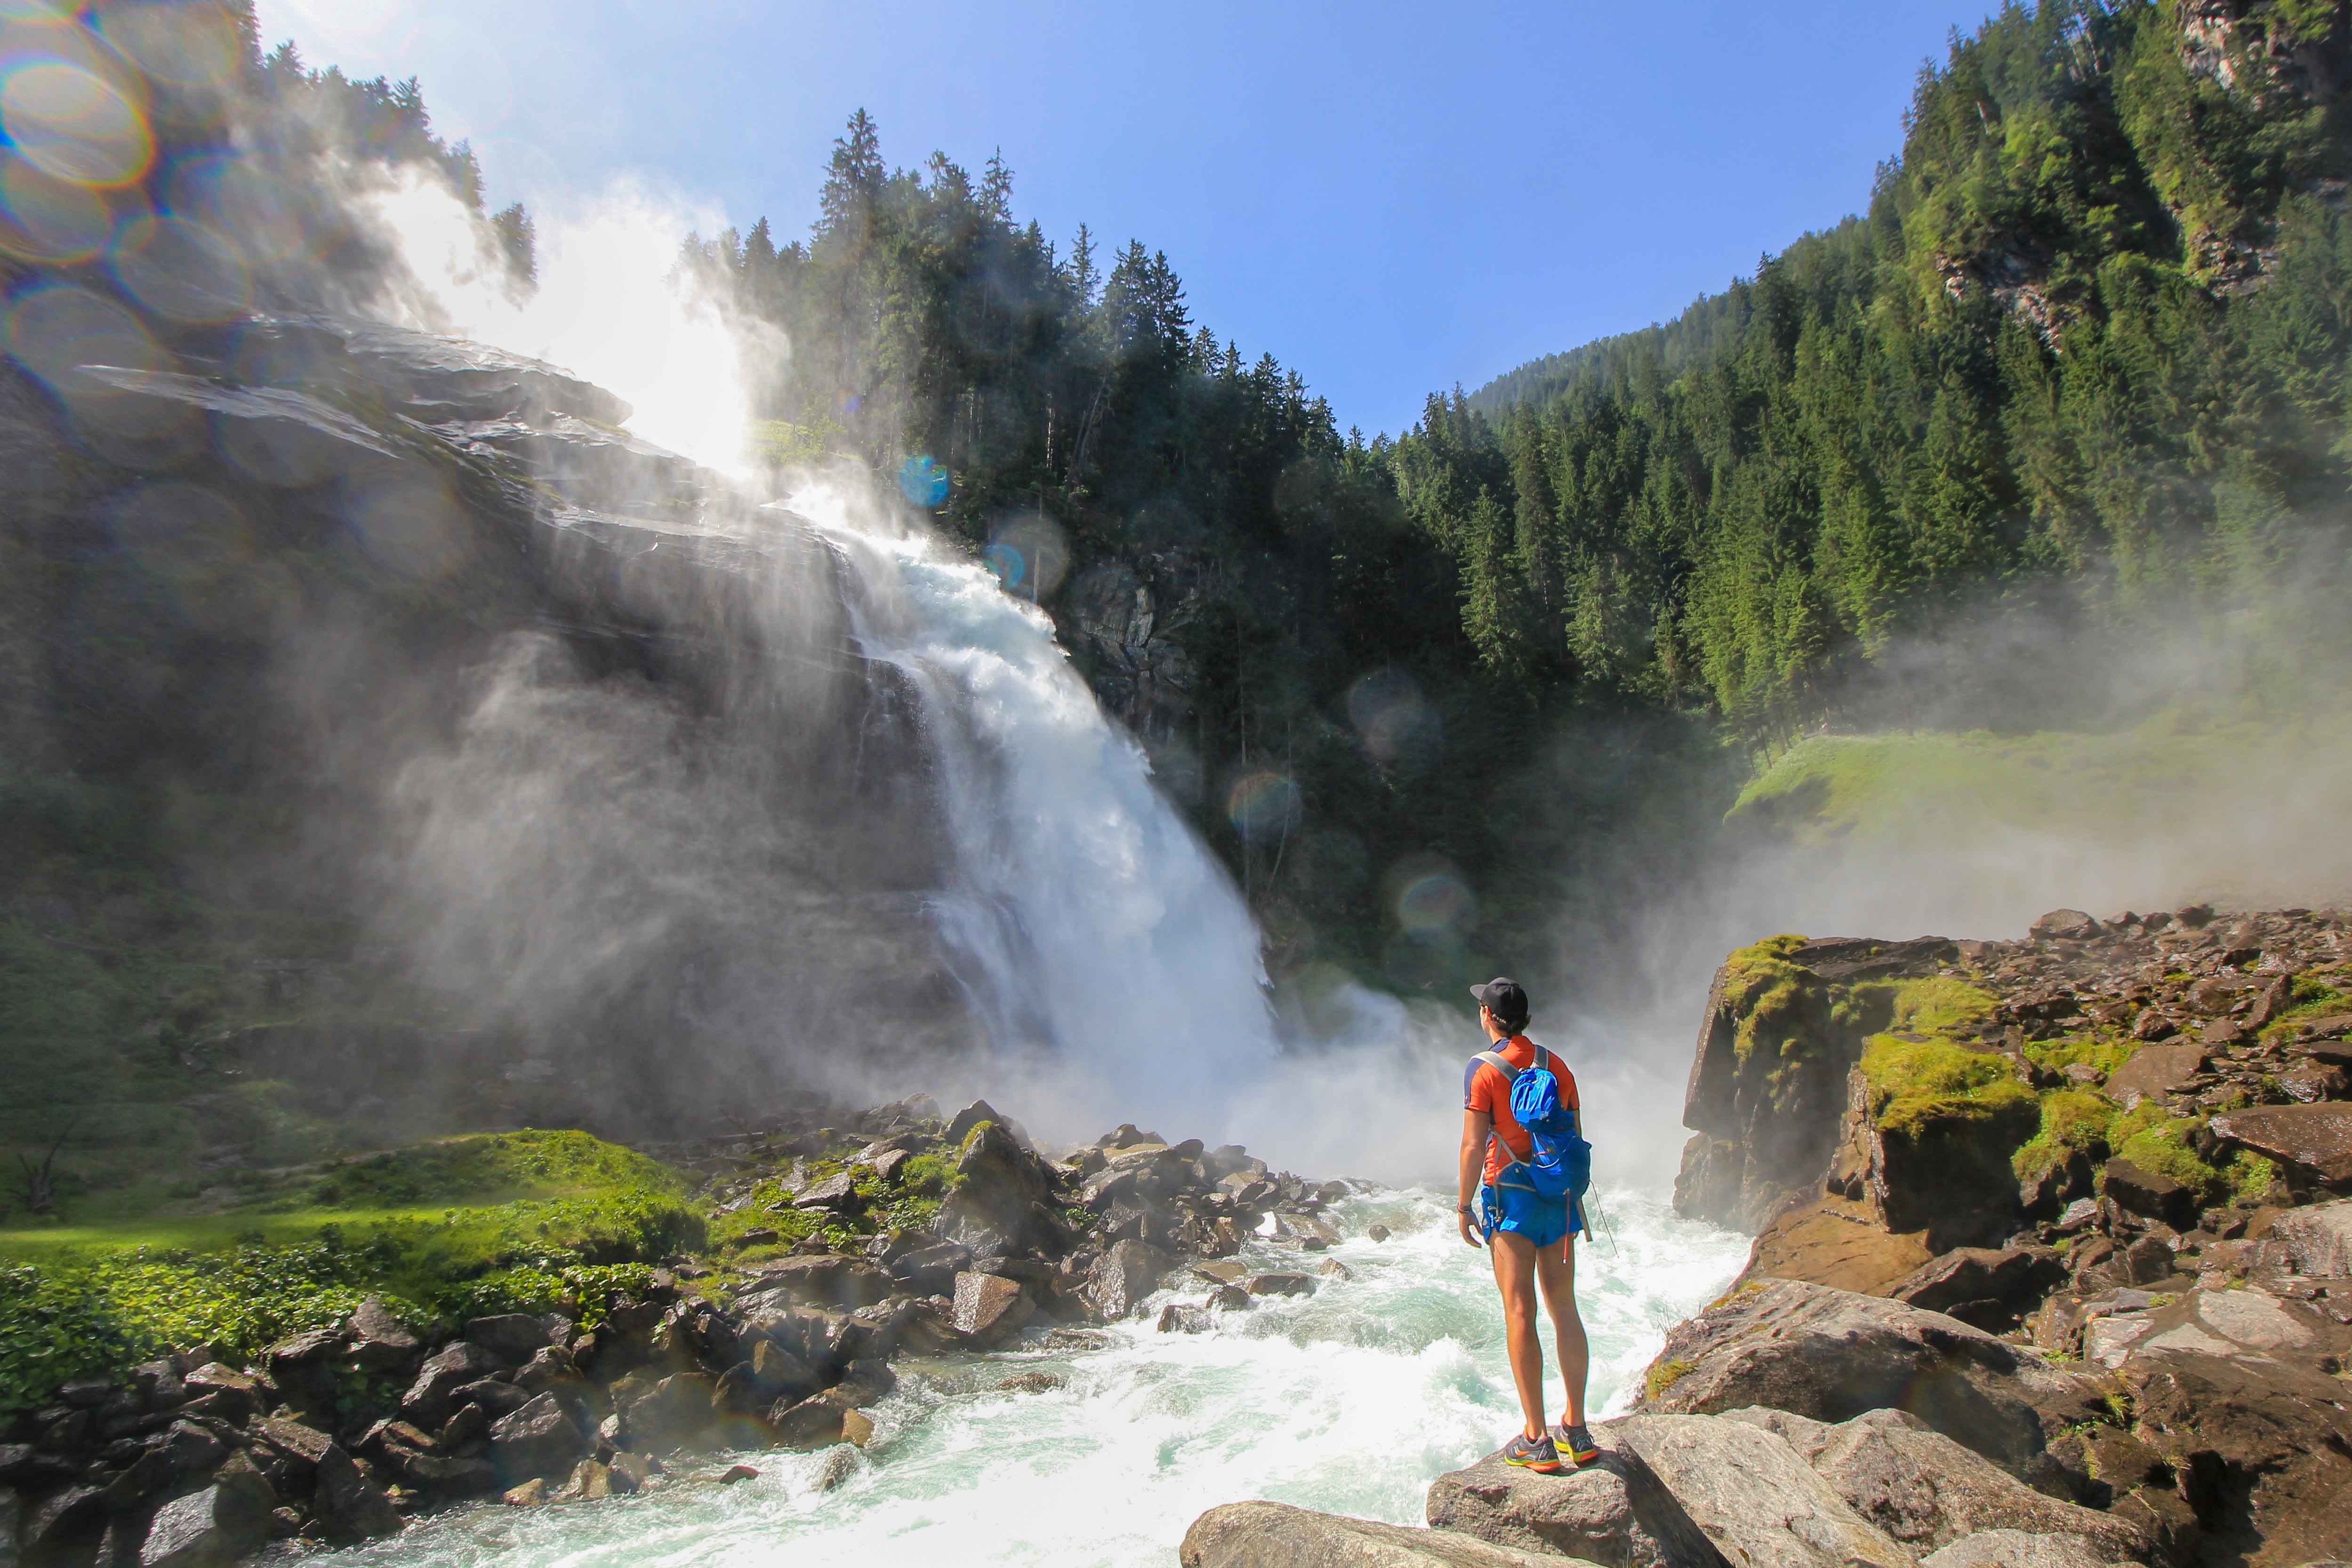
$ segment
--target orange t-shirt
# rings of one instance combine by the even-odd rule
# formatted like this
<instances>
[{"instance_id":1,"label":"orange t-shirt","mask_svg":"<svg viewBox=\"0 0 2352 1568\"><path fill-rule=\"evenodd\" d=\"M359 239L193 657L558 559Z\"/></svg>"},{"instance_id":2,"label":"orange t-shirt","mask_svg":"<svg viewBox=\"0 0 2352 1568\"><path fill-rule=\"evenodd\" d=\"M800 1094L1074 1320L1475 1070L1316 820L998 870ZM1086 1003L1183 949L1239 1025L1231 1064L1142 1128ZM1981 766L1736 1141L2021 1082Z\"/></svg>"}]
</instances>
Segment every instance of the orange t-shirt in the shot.
<instances>
[{"instance_id":1,"label":"orange t-shirt","mask_svg":"<svg viewBox=\"0 0 2352 1568\"><path fill-rule=\"evenodd\" d=\"M1491 1064L1473 1057L1465 1074L1465 1110L1486 1112L1492 1120L1494 1131L1486 1156L1484 1182L1492 1186L1507 1163L1528 1157L1532 1151L1532 1138L1512 1114L1510 1107L1510 1079ZM1523 1035L1488 1047L1521 1071L1534 1063L1536 1046ZM1556 1052L1545 1051L1549 1065L1558 1079L1562 1104L1581 1113L1575 1079Z\"/></svg>"}]
</instances>

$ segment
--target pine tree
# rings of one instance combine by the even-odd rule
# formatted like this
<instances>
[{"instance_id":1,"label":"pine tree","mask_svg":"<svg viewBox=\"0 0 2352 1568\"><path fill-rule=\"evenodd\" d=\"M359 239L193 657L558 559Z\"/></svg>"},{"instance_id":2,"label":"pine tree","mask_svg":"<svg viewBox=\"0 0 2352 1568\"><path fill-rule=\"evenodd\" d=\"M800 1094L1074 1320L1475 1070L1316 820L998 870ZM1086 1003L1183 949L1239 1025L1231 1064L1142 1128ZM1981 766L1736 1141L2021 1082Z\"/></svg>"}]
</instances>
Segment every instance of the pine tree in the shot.
<instances>
[{"instance_id":1,"label":"pine tree","mask_svg":"<svg viewBox=\"0 0 2352 1568\"><path fill-rule=\"evenodd\" d=\"M852 114L843 137L836 139L820 196L819 237L838 236L856 243L864 240L884 183L885 170L879 149L878 128L862 106Z\"/></svg>"},{"instance_id":2,"label":"pine tree","mask_svg":"<svg viewBox=\"0 0 2352 1568\"><path fill-rule=\"evenodd\" d=\"M1000 146L993 151L984 168L980 195L982 212L991 221L997 224L1010 224L1012 212L1013 172L1004 162Z\"/></svg>"}]
</instances>

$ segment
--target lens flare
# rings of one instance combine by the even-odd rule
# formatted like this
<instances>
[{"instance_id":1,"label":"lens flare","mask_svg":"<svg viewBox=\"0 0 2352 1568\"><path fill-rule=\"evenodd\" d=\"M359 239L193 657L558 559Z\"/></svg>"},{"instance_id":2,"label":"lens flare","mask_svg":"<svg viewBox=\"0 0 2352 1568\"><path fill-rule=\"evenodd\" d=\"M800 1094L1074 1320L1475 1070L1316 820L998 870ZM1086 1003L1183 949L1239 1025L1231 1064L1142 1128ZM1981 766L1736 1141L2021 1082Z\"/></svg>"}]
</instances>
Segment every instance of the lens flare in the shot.
<instances>
[{"instance_id":1,"label":"lens flare","mask_svg":"<svg viewBox=\"0 0 2352 1568\"><path fill-rule=\"evenodd\" d=\"M103 196L83 185L57 179L23 158L0 153L0 253L37 265L60 266L84 261L100 253L116 226L114 216Z\"/></svg>"},{"instance_id":2,"label":"lens flare","mask_svg":"<svg viewBox=\"0 0 2352 1568\"><path fill-rule=\"evenodd\" d=\"M149 77L184 89L226 87L236 74L241 49L236 22L226 6L210 0L136 0L131 4L115 4L103 8L95 20L98 33Z\"/></svg>"},{"instance_id":3,"label":"lens flare","mask_svg":"<svg viewBox=\"0 0 2352 1568\"><path fill-rule=\"evenodd\" d=\"M1383 889L1390 910L1405 934L1424 937L1475 931L1479 914L1476 896L1452 863L1433 855L1413 854L1398 860L1383 879Z\"/></svg>"},{"instance_id":4,"label":"lens flare","mask_svg":"<svg viewBox=\"0 0 2352 1568\"><path fill-rule=\"evenodd\" d=\"M1383 765L1413 768L1433 761L1443 745L1443 725L1436 710L1426 701L1410 673L1392 667L1370 672L1356 682L1347 696L1348 713L1368 752Z\"/></svg>"},{"instance_id":5,"label":"lens flare","mask_svg":"<svg viewBox=\"0 0 2352 1568\"><path fill-rule=\"evenodd\" d=\"M982 552L982 561L1006 588L1035 602L1049 596L1066 575L1069 559L1066 539L1059 526L1043 513L1026 513L1000 522L992 531L990 543Z\"/></svg>"},{"instance_id":6,"label":"lens flare","mask_svg":"<svg viewBox=\"0 0 2352 1568\"><path fill-rule=\"evenodd\" d=\"M247 163L226 155L177 163L172 169L168 185L168 205L174 213L198 222L216 237L235 237L235 245L256 264L292 256L303 244L300 226L289 213L283 193L274 181Z\"/></svg>"},{"instance_id":7,"label":"lens flare","mask_svg":"<svg viewBox=\"0 0 2352 1568\"><path fill-rule=\"evenodd\" d=\"M152 584L178 621L198 629L217 633L251 632L256 577L263 563L248 521L234 504L213 490L172 480L138 487L120 496L109 508L107 526L116 548Z\"/></svg>"},{"instance_id":8,"label":"lens flare","mask_svg":"<svg viewBox=\"0 0 2352 1568\"><path fill-rule=\"evenodd\" d=\"M11 302L6 314L5 339L7 353L51 390L69 401L89 391L71 376L76 367L89 364L118 366L134 370L170 369L170 357L133 315L110 300L71 285L56 284L27 290Z\"/></svg>"},{"instance_id":9,"label":"lens flare","mask_svg":"<svg viewBox=\"0 0 2352 1568\"><path fill-rule=\"evenodd\" d=\"M1280 772L1262 771L1245 774L1232 786L1227 801L1229 821L1246 842L1258 842L1280 837L1296 830L1304 814L1303 796L1295 781Z\"/></svg>"},{"instance_id":10,"label":"lens flare","mask_svg":"<svg viewBox=\"0 0 2352 1568\"><path fill-rule=\"evenodd\" d=\"M898 487L911 505L926 509L937 508L946 500L951 486L949 471L926 453L906 458L898 474Z\"/></svg>"},{"instance_id":11,"label":"lens flare","mask_svg":"<svg viewBox=\"0 0 2352 1568\"><path fill-rule=\"evenodd\" d=\"M142 215L123 225L109 253L110 267L125 291L153 314L189 323L215 323L236 319L251 303L251 282L241 257L226 242L198 223L167 216Z\"/></svg>"},{"instance_id":12,"label":"lens flare","mask_svg":"<svg viewBox=\"0 0 2352 1568\"><path fill-rule=\"evenodd\" d=\"M128 184L144 174L153 156L153 143L143 111L113 85L91 71L62 60L42 59L15 67L0 85L0 124L24 157L57 179L103 188Z\"/></svg>"}]
</instances>

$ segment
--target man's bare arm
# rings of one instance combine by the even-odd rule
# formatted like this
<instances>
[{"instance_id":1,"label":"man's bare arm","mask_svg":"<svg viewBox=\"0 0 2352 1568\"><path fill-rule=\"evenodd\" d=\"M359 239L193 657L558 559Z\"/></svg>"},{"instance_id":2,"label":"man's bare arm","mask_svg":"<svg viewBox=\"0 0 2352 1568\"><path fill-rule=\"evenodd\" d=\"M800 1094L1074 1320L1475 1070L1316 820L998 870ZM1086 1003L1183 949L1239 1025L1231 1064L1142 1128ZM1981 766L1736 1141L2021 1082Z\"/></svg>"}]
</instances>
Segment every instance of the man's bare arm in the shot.
<instances>
[{"instance_id":1,"label":"man's bare arm","mask_svg":"<svg viewBox=\"0 0 2352 1568\"><path fill-rule=\"evenodd\" d=\"M1471 1207L1479 1181L1492 1128L1492 1118L1488 1112L1465 1108L1458 1164L1457 1215L1458 1228L1465 1241L1475 1247L1483 1245L1474 1228Z\"/></svg>"}]
</instances>

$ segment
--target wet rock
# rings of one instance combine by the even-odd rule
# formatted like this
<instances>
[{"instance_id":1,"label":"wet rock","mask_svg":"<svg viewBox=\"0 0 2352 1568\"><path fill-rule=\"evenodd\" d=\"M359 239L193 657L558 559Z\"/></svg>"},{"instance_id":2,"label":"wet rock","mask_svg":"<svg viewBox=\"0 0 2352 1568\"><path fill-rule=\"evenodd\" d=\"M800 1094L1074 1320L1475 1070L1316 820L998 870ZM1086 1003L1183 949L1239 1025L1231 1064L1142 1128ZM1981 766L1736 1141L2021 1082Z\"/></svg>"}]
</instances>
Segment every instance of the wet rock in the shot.
<instances>
[{"instance_id":1,"label":"wet rock","mask_svg":"<svg viewBox=\"0 0 2352 1568\"><path fill-rule=\"evenodd\" d=\"M1201 1333L1213 1329L1214 1321L1207 1307L1171 1302L1163 1307L1157 1321L1157 1330L1160 1332Z\"/></svg>"},{"instance_id":2,"label":"wet rock","mask_svg":"<svg viewBox=\"0 0 2352 1568\"><path fill-rule=\"evenodd\" d=\"M491 1426L492 1456L501 1473L514 1482L534 1476L554 1476L567 1473L593 1446L562 1404L551 1394L541 1394ZM707 1415L708 1395L702 1403Z\"/></svg>"},{"instance_id":3,"label":"wet rock","mask_svg":"<svg viewBox=\"0 0 2352 1568\"><path fill-rule=\"evenodd\" d=\"M2105 1168L2105 1195L2128 1212L2159 1221L2179 1231L2196 1228L2200 1208L2198 1194L2184 1184L2123 1158L2109 1159Z\"/></svg>"},{"instance_id":4,"label":"wet rock","mask_svg":"<svg viewBox=\"0 0 2352 1568\"><path fill-rule=\"evenodd\" d=\"M1016 1281L994 1275L967 1272L955 1276L951 1321L955 1332L976 1344L992 1345L1002 1342L1021 1328L1034 1313L1034 1305Z\"/></svg>"},{"instance_id":5,"label":"wet rock","mask_svg":"<svg viewBox=\"0 0 2352 1568\"><path fill-rule=\"evenodd\" d=\"M950 1242L940 1242L904 1253L889 1261L887 1268L893 1281L918 1294L952 1294L955 1276L969 1268L973 1259L970 1249Z\"/></svg>"},{"instance_id":6,"label":"wet rock","mask_svg":"<svg viewBox=\"0 0 2352 1568\"><path fill-rule=\"evenodd\" d=\"M517 1486L509 1489L501 1495L501 1501L509 1507L532 1507L547 1502L552 1489L545 1478L534 1478Z\"/></svg>"},{"instance_id":7,"label":"wet rock","mask_svg":"<svg viewBox=\"0 0 2352 1568\"><path fill-rule=\"evenodd\" d=\"M353 1357L361 1366L372 1371L383 1371L401 1363L422 1352L422 1343L418 1337L387 1310L380 1297L369 1296L352 1314L344 1326Z\"/></svg>"},{"instance_id":8,"label":"wet rock","mask_svg":"<svg viewBox=\"0 0 2352 1568\"><path fill-rule=\"evenodd\" d=\"M1367 1230L1368 1238L1375 1243L1381 1243L1391 1238L1391 1231L1384 1225L1375 1224Z\"/></svg>"},{"instance_id":9,"label":"wet rock","mask_svg":"<svg viewBox=\"0 0 2352 1568\"><path fill-rule=\"evenodd\" d=\"M1116 1321L1130 1315L1167 1273L1171 1262L1166 1254L1142 1241L1122 1240L1114 1244L1094 1265L1082 1293L1105 1321Z\"/></svg>"},{"instance_id":10,"label":"wet rock","mask_svg":"<svg viewBox=\"0 0 2352 1568\"><path fill-rule=\"evenodd\" d=\"M105 1497L101 1488L72 1485L25 1502L12 1543L33 1563L68 1560L77 1544L85 1554L104 1525Z\"/></svg>"},{"instance_id":11,"label":"wet rock","mask_svg":"<svg viewBox=\"0 0 2352 1568\"><path fill-rule=\"evenodd\" d=\"M357 1463L340 1447L329 1446L316 1463L312 1497L314 1510L323 1531L331 1540L352 1541L396 1533L403 1522L383 1489L362 1472Z\"/></svg>"},{"instance_id":12,"label":"wet rock","mask_svg":"<svg viewBox=\"0 0 2352 1568\"><path fill-rule=\"evenodd\" d=\"M1061 1374L1042 1371L1032 1371L1005 1378L995 1385L999 1391L1036 1394L1050 1392L1064 1386L1066 1380Z\"/></svg>"},{"instance_id":13,"label":"wet rock","mask_svg":"<svg viewBox=\"0 0 2352 1568\"><path fill-rule=\"evenodd\" d=\"M1307 1274L1291 1272L1271 1272L1255 1275L1247 1281L1246 1289L1253 1297L1312 1295L1316 1288L1316 1280Z\"/></svg>"},{"instance_id":14,"label":"wet rock","mask_svg":"<svg viewBox=\"0 0 2352 1568\"><path fill-rule=\"evenodd\" d=\"M240 1458L225 1466L212 1485L167 1503L157 1511L139 1554L140 1568L220 1568L261 1547L270 1537L272 1515L278 1498L257 1469Z\"/></svg>"},{"instance_id":15,"label":"wet rock","mask_svg":"<svg viewBox=\"0 0 2352 1568\"><path fill-rule=\"evenodd\" d=\"M1923 1235L1889 1233L1868 1205L1833 1194L1785 1208L1759 1234L1741 1279L1773 1278L1796 1279L1865 1293L1881 1293L1930 1264L1932 1258Z\"/></svg>"},{"instance_id":16,"label":"wet rock","mask_svg":"<svg viewBox=\"0 0 2352 1568\"><path fill-rule=\"evenodd\" d=\"M478 1346L460 1340L448 1345L426 1359L401 1402L402 1415L421 1427L436 1427L447 1420L452 1412L454 1391L500 1370L498 1361Z\"/></svg>"},{"instance_id":17,"label":"wet rock","mask_svg":"<svg viewBox=\"0 0 2352 1568\"><path fill-rule=\"evenodd\" d=\"M738 1306L749 1311L768 1301L798 1300L849 1310L886 1300L893 1285L889 1274L860 1258L827 1253L788 1258L763 1267L757 1279L738 1295Z\"/></svg>"},{"instance_id":18,"label":"wet rock","mask_svg":"<svg viewBox=\"0 0 2352 1568\"><path fill-rule=\"evenodd\" d=\"M2210 1128L2218 1138L2294 1167L2305 1179L2332 1187L2352 1185L2352 1104L2326 1103L2257 1107L2214 1116Z\"/></svg>"},{"instance_id":19,"label":"wet rock","mask_svg":"<svg viewBox=\"0 0 2352 1568\"><path fill-rule=\"evenodd\" d=\"M614 1386L613 1398L621 1412L631 1447L657 1451L710 1446L714 1440L713 1418L718 1401L718 1380L706 1374L688 1373L645 1382L642 1375Z\"/></svg>"},{"instance_id":20,"label":"wet rock","mask_svg":"<svg viewBox=\"0 0 2352 1568\"><path fill-rule=\"evenodd\" d=\"M268 1418L255 1424L251 1431L264 1447L288 1461L296 1472L307 1478L334 1446L329 1435L296 1421L281 1418Z\"/></svg>"},{"instance_id":21,"label":"wet rock","mask_svg":"<svg viewBox=\"0 0 2352 1568\"><path fill-rule=\"evenodd\" d=\"M1178 1551L1181 1568L1563 1568L1557 1555L1515 1550L1445 1531L1419 1530L1310 1511L1271 1501L1231 1503L1202 1514L1188 1530Z\"/></svg>"},{"instance_id":22,"label":"wet rock","mask_svg":"<svg viewBox=\"0 0 2352 1568\"><path fill-rule=\"evenodd\" d=\"M173 1422L166 1429L158 1450L180 1475L207 1474L226 1458L230 1448L219 1434L196 1421L184 1419Z\"/></svg>"},{"instance_id":23,"label":"wet rock","mask_svg":"<svg viewBox=\"0 0 2352 1568\"><path fill-rule=\"evenodd\" d=\"M465 1324L464 1341L481 1349L504 1364L515 1367L529 1362L534 1354L556 1342L548 1322L541 1318L520 1313L474 1319Z\"/></svg>"},{"instance_id":24,"label":"wet rock","mask_svg":"<svg viewBox=\"0 0 2352 1568\"><path fill-rule=\"evenodd\" d=\"M1780 1436L1855 1511L1882 1531L1917 1552L1927 1552L1980 1531L2012 1530L2039 1534L2068 1533L2098 1542L2104 1563L2147 1559L2152 1544L2142 1531L2109 1515L2046 1496L1905 1412L1880 1409L1833 1426L1780 1411L1756 1407L1731 1413L1725 1418L1746 1422Z\"/></svg>"},{"instance_id":25,"label":"wet rock","mask_svg":"<svg viewBox=\"0 0 2352 1568\"><path fill-rule=\"evenodd\" d=\"M2122 1376L2137 1419L2133 1435L2165 1460L2205 1531L2200 1555L2211 1562L2241 1557L2284 1564L2352 1556L2352 1512L2342 1500L2352 1494L2352 1423L2339 1378L2274 1357L2174 1350L2137 1355L2125 1364Z\"/></svg>"},{"instance_id":26,"label":"wet rock","mask_svg":"<svg viewBox=\"0 0 2352 1568\"><path fill-rule=\"evenodd\" d=\"M871 1421L829 1391L772 1412L770 1422L776 1442L782 1447L806 1451L847 1440L861 1444L872 1433Z\"/></svg>"},{"instance_id":27,"label":"wet rock","mask_svg":"<svg viewBox=\"0 0 2352 1568\"><path fill-rule=\"evenodd\" d=\"M1795 1281L1771 1280L1746 1288L1671 1331L1654 1368L1677 1373L1639 1408L1648 1413L1707 1414L1762 1405L1828 1422L1841 1422L1880 1407L1906 1410L2030 1484L2056 1480L2061 1467L2048 1453L2047 1433L2105 1413L2095 1381L2053 1369L2014 1346L1951 1318L1888 1300Z\"/></svg>"}]
</instances>

